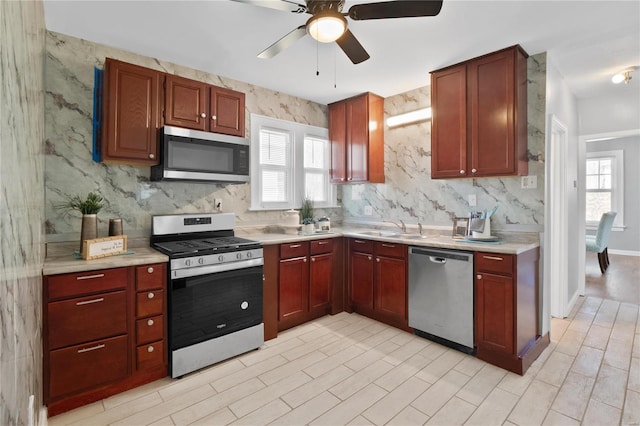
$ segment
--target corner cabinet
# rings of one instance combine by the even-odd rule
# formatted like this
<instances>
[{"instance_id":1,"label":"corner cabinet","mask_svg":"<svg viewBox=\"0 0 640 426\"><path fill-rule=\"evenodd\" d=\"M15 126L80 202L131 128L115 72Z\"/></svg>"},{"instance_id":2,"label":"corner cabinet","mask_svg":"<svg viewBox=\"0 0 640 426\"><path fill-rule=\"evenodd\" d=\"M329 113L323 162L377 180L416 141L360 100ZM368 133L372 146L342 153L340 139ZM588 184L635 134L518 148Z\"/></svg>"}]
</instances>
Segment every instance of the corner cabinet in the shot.
<instances>
[{"instance_id":1,"label":"corner cabinet","mask_svg":"<svg viewBox=\"0 0 640 426\"><path fill-rule=\"evenodd\" d=\"M159 164L158 147L159 129L162 125L162 102L163 94L162 87L164 76L161 72L108 58L106 58L104 68L103 107L103 125L101 145L102 161L108 163L122 163L149 166Z\"/></svg>"},{"instance_id":2,"label":"corner cabinet","mask_svg":"<svg viewBox=\"0 0 640 426\"><path fill-rule=\"evenodd\" d=\"M214 132L244 137L245 131L245 94L240 92L173 75L166 75L165 124L198 130Z\"/></svg>"},{"instance_id":3,"label":"corner cabinet","mask_svg":"<svg viewBox=\"0 0 640 426\"><path fill-rule=\"evenodd\" d=\"M407 246L403 244L380 242L355 238L349 240L349 302L351 310L402 329L408 329L407 314Z\"/></svg>"},{"instance_id":4,"label":"corner cabinet","mask_svg":"<svg viewBox=\"0 0 640 426\"><path fill-rule=\"evenodd\" d=\"M123 391L167 376L166 301L165 293L166 281L166 264L153 264L135 267L127 267L48 276L44 276L43 309L43 338L44 400L50 416L99 400Z\"/></svg>"},{"instance_id":5,"label":"corner cabinet","mask_svg":"<svg viewBox=\"0 0 640 426\"><path fill-rule=\"evenodd\" d=\"M528 171L527 136L527 53L518 45L442 69L431 73L432 138L432 178L462 178L527 175Z\"/></svg>"},{"instance_id":6,"label":"corner cabinet","mask_svg":"<svg viewBox=\"0 0 640 426\"><path fill-rule=\"evenodd\" d=\"M331 149L331 157L330 178L332 183L359 183L363 182L378 183L384 183L384 99L377 95L370 93L360 95L328 105L329 125L329 134Z\"/></svg>"},{"instance_id":7,"label":"corner cabinet","mask_svg":"<svg viewBox=\"0 0 640 426\"><path fill-rule=\"evenodd\" d=\"M498 366L522 375L549 343L548 335L540 336L538 312L539 308L538 270L539 250L536 248L517 255L476 252L474 260L475 280L475 337L478 358Z\"/></svg>"}]
</instances>

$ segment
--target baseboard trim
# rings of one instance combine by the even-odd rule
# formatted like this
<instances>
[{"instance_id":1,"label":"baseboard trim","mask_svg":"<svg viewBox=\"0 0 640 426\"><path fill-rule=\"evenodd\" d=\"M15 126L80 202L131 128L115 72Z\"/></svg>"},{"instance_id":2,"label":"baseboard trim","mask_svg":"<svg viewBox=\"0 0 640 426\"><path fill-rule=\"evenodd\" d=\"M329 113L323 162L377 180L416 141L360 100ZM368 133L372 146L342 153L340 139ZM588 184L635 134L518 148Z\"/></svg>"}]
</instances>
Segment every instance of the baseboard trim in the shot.
<instances>
[{"instance_id":1,"label":"baseboard trim","mask_svg":"<svg viewBox=\"0 0 640 426\"><path fill-rule=\"evenodd\" d=\"M608 251L609 254L619 255L634 256L640 256L640 251L625 250L621 250L613 249L609 248Z\"/></svg>"}]
</instances>

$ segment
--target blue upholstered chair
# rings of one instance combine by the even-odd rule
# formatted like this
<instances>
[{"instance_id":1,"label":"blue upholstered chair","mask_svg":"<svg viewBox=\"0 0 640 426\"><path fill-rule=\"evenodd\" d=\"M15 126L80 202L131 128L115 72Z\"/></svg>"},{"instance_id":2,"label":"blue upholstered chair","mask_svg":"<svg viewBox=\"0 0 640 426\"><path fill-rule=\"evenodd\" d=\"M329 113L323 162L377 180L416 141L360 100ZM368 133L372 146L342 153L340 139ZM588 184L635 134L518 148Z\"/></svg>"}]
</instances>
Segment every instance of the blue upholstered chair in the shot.
<instances>
[{"instance_id":1,"label":"blue upholstered chair","mask_svg":"<svg viewBox=\"0 0 640 426\"><path fill-rule=\"evenodd\" d=\"M601 218L597 230L596 235L586 235L586 250L589 252L594 252L598 253L598 259L601 272L604 273L609 265L608 250L608 242L614 220L617 214L616 212L605 212Z\"/></svg>"}]
</instances>

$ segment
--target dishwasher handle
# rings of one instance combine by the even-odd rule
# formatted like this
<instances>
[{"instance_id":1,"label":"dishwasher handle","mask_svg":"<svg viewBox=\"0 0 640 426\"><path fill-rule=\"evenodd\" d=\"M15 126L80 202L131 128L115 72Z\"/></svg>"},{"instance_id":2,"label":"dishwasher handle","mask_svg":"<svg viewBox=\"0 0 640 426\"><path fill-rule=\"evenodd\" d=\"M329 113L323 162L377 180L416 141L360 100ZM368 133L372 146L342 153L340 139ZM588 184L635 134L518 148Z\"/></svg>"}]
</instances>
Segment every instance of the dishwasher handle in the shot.
<instances>
[{"instance_id":1,"label":"dishwasher handle","mask_svg":"<svg viewBox=\"0 0 640 426\"><path fill-rule=\"evenodd\" d=\"M429 256L429 260L434 263L441 264L445 264L447 260L448 259L442 258L444 257Z\"/></svg>"},{"instance_id":2,"label":"dishwasher handle","mask_svg":"<svg viewBox=\"0 0 640 426\"><path fill-rule=\"evenodd\" d=\"M425 248L414 246L409 247L409 252L410 256L420 255L424 256L428 256L431 261L435 263L440 263L444 264L447 259L458 261L468 262L472 262L473 257L473 253L466 252L462 251L446 250L434 250L427 248Z\"/></svg>"}]
</instances>

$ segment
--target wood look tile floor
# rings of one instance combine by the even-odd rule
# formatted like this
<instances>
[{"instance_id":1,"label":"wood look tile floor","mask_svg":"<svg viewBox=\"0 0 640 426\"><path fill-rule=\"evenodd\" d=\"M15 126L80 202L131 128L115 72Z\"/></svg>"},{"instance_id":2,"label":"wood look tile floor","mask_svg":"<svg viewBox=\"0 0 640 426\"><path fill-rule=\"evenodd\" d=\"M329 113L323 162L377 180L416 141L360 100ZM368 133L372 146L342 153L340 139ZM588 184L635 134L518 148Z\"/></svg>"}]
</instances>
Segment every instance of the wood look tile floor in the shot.
<instances>
[{"instance_id":1,"label":"wood look tile floor","mask_svg":"<svg viewBox=\"0 0 640 426\"><path fill-rule=\"evenodd\" d=\"M593 425L640 425L640 342L639 305L594 297L581 297L567 319L552 319L551 344L523 377L513 374L472 357L356 314L343 313L325 317L282 333L259 349L189 375L179 380L164 379L48 419L50 425L261 425L265 424L284 425L420 425L424 424L449 425Z\"/></svg>"},{"instance_id":2,"label":"wood look tile floor","mask_svg":"<svg viewBox=\"0 0 640 426\"><path fill-rule=\"evenodd\" d=\"M596 253L586 253L585 266L585 290L586 296L594 296L607 299L632 303L640 304L640 256L617 255L609 254L610 264L605 273L601 273L598 262Z\"/></svg>"}]
</instances>

